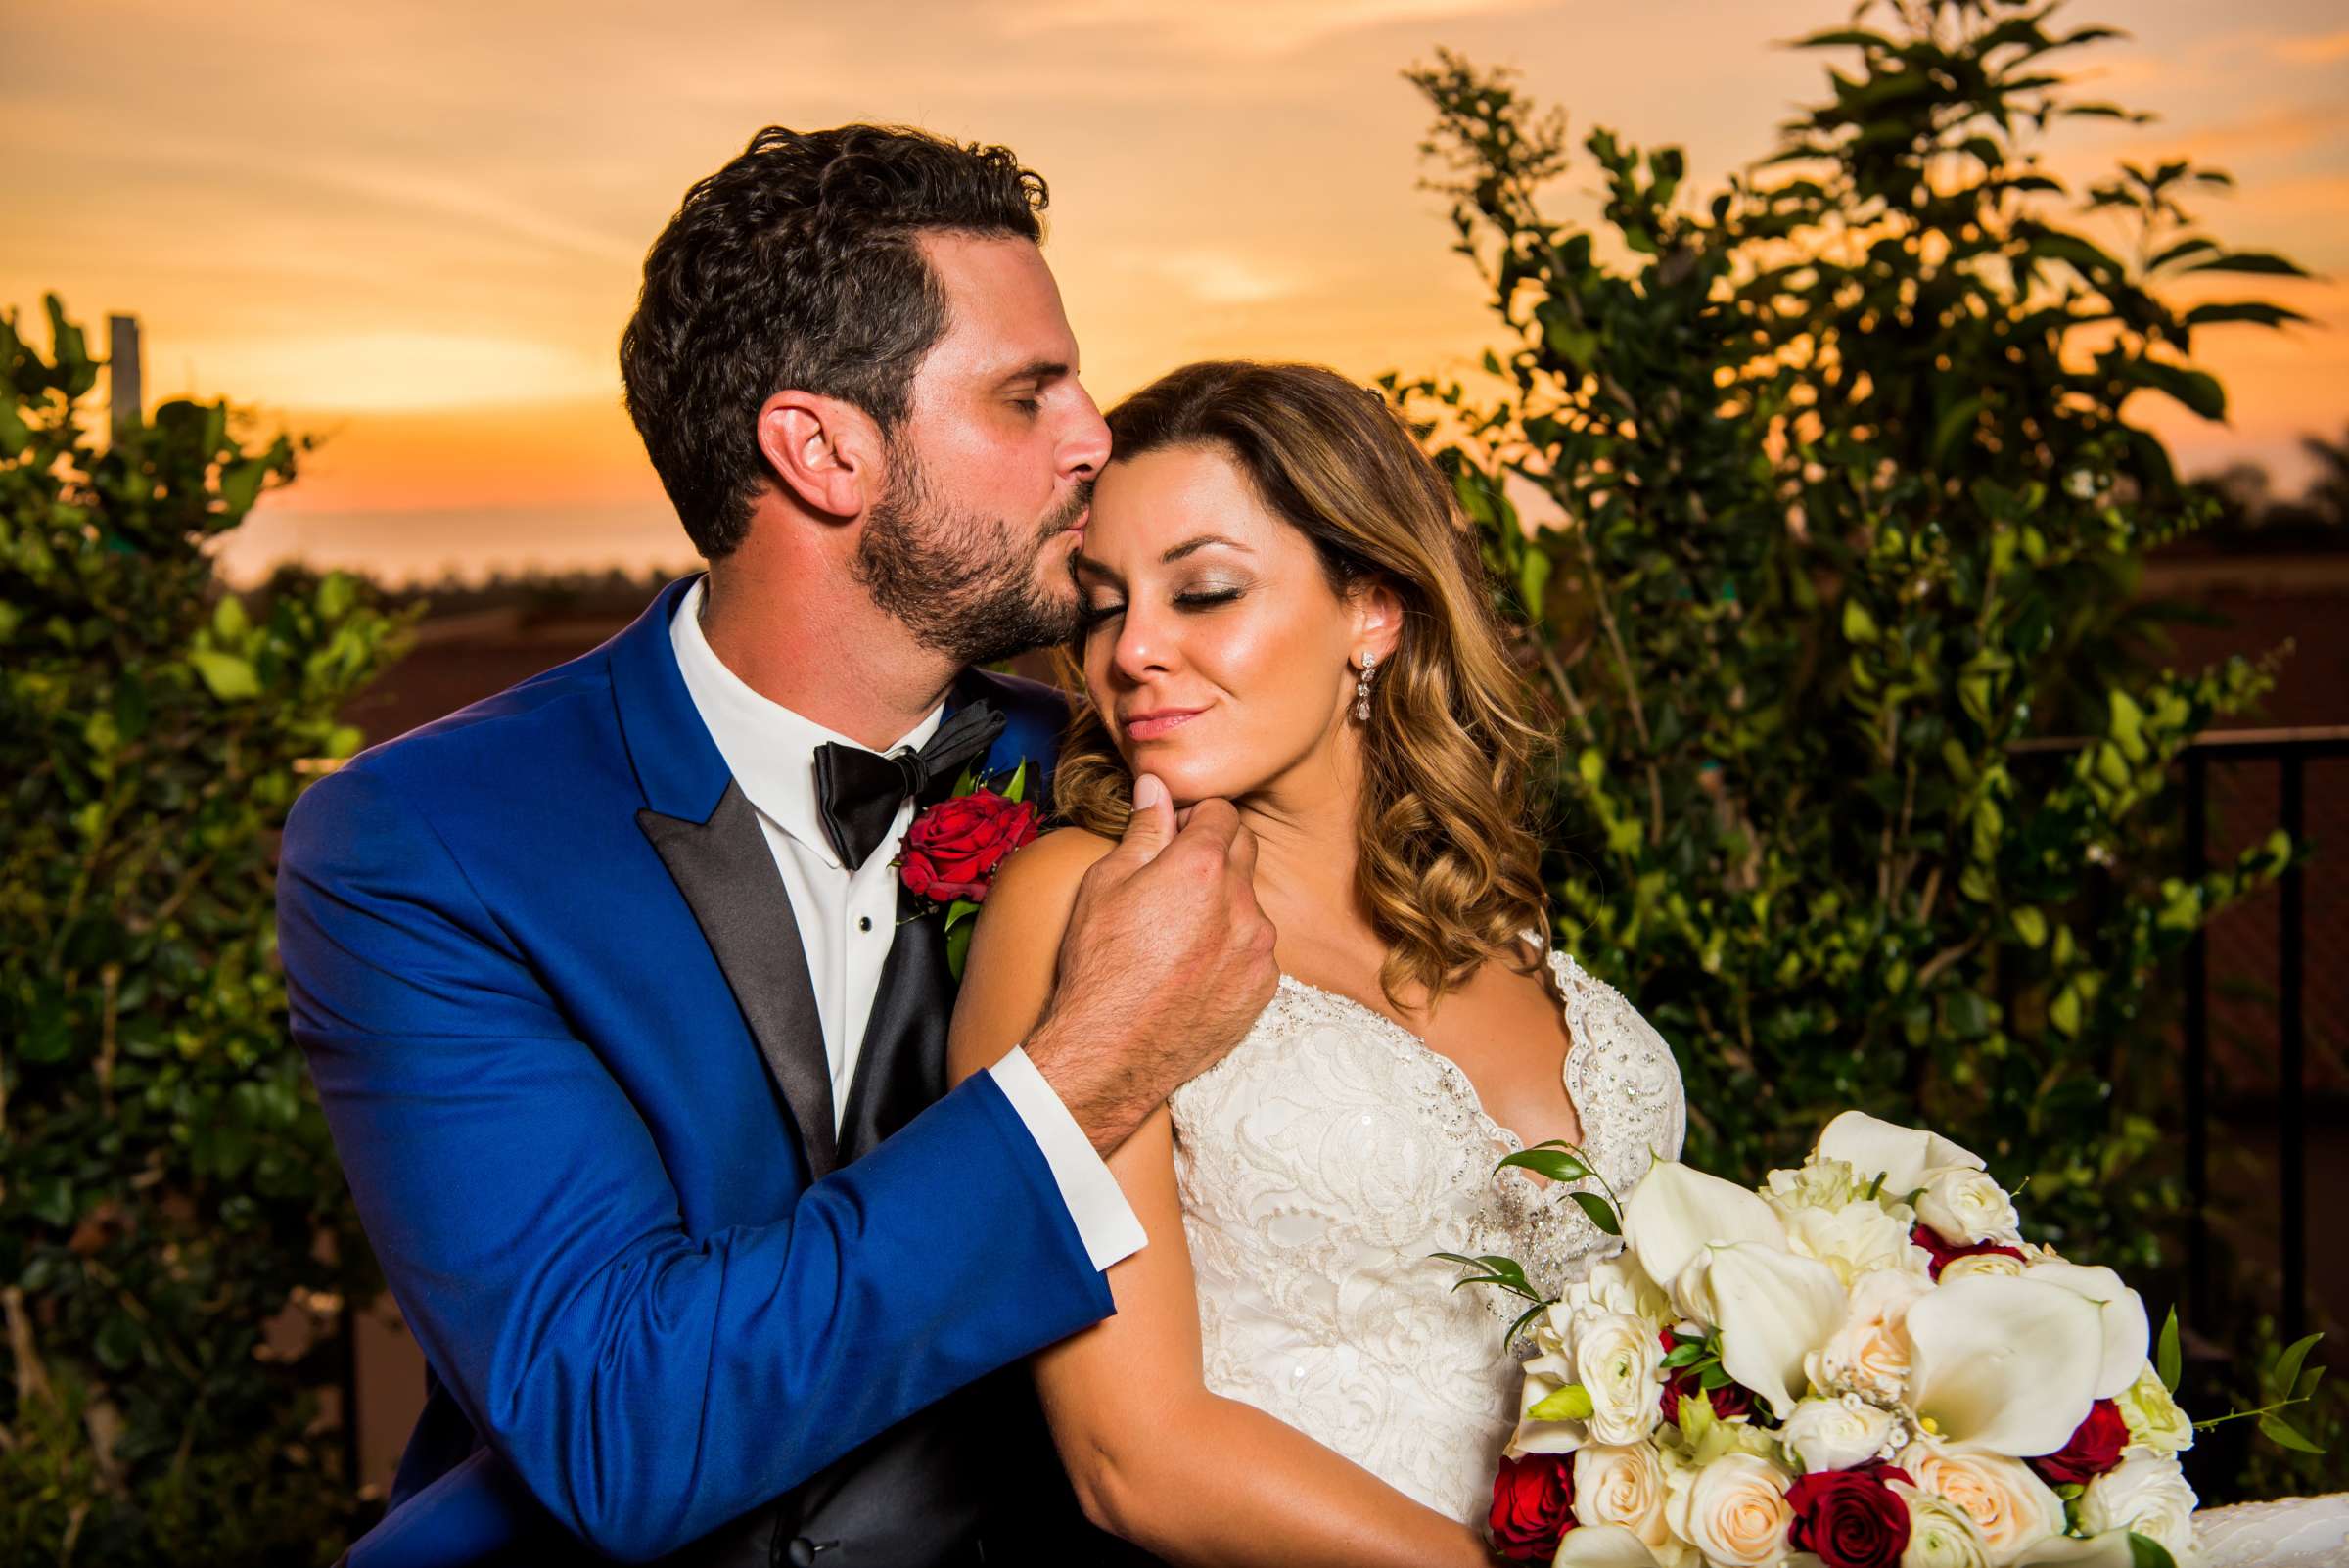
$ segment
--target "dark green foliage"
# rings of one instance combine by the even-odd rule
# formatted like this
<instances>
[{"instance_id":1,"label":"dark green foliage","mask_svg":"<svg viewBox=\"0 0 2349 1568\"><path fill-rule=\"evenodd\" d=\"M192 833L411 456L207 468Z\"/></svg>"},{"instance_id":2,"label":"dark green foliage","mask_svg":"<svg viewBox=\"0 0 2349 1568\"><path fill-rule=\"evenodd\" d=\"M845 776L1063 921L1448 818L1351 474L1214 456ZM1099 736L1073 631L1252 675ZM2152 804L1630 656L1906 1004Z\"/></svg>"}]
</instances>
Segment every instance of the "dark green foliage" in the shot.
<instances>
[{"instance_id":1,"label":"dark green foliage","mask_svg":"<svg viewBox=\"0 0 2349 1568\"><path fill-rule=\"evenodd\" d=\"M312 1427L341 1365L338 1303L372 1288L371 1266L300 1058L287 1036L284 985L274 962L272 852L303 761L346 757L361 741L334 714L385 663L395 627L346 576L328 576L254 611L216 585L207 547L296 469L293 441L247 447L227 407L175 402L105 438L80 427L99 370L54 299L48 359L0 321L0 777L8 793L5 849L0 852L0 1280L10 1376L0 1388L0 1562L323 1562L336 1552L356 1504L335 1433Z\"/></svg>"},{"instance_id":2,"label":"dark green foliage","mask_svg":"<svg viewBox=\"0 0 2349 1568\"><path fill-rule=\"evenodd\" d=\"M1679 1049L1691 1104L1690 1160L1743 1181L1796 1158L1840 1108L1931 1125L1974 1147L2015 1188L2038 1238L2137 1273L2160 1311L2161 1237L2178 1213L2175 1073L2159 1016L2162 974L2199 924L2290 862L2282 837L2195 881L2180 878L2170 762L2192 734L2264 691L2267 672L2239 659L2208 671L2160 671L2135 588L2144 551L2212 515L2132 413L2163 398L2217 419L2224 389L2189 358L2198 333L2292 320L2259 301L2175 308L2164 293L2186 273L2297 274L2278 256L2231 253L2195 227L2181 199L2226 177L2183 163L2122 170L2079 202L2049 173L2035 149L2065 117L2124 113L2068 99L2049 62L2107 34L2056 29L2050 5L1947 0L1803 41L1837 58L1827 102L1799 115L1753 173L1695 199L1677 149L1642 154L1601 128L1582 141L1604 188L1597 224L1559 222L1538 204L1573 160L1562 117L1452 55L1410 75L1438 112L1428 151L1507 337L1487 361L1498 397L1428 381L1393 390L1432 431L1506 590L1504 608L1561 738L1552 875L1559 931L1589 964L1621 984Z\"/></svg>"}]
</instances>

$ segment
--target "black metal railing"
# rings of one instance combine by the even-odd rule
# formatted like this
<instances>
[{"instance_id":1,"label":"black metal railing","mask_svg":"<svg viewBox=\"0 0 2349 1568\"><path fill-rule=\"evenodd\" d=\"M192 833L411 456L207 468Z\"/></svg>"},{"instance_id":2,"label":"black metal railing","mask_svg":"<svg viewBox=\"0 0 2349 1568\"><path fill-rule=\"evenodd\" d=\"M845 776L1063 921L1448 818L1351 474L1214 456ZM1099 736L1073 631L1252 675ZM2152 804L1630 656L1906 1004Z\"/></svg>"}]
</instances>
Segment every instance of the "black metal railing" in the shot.
<instances>
[{"instance_id":1,"label":"black metal railing","mask_svg":"<svg viewBox=\"0 0 2349 1568\"><path fill-rule=\"evenodd\" d=\"M2296 850L2308 844L2307 776L2311 763L2349 759L2349 726L2204 732L2180 752L2184 802L2182 874L2196 878L2210 867L2213 831L2211 801L2215 771L2273 763L2279 771L2273 823L2296 846L2295 859L2279 879L2274 992L2276 1176L2280 1284L2277 1317L2287 1341L2305 1332L2310 1314L2308 1202L2309 1105L2307 1012L2308 884L2305 859ZM2181 981L2181 1072L2188 1199L2185 1305L2189 1322L2214 1322L2218 1264L2210 1220L2214 1202L2212 1126L2214 1115L2230 1108L2240 1121L2244 1106L2224 1107L2212 1084L2212 1017L2208 925L2198 925L2183 955ZM2083 738L2051 737L2018 743L2012 752L2048 756L2072 754L2094 743ZM2264 839L2267 826L2246 835L2239 819L2232 839ZM2336 967L2349 955L2334 954Z\"/></svg>"},{"instance_id":2,"label":"black metal railing","mask_svg":"<svg viewBox=\"0 0 2349 1568\"><path fill-rule=\"evenodd\" d=\"M2286 1341L2305 1333L2309 1316L2307 974L2307 874L2305 858L2298 855L2279 879L2277 919L2276 1057L2277 1176L2280 1282L2278 1318ZM2185 794L2184 869L2188 876L2200 875L2210 862L2212 768L2272 761L2279 768L2276 824L2297 847L2307 843L2307 775L2310 762L2349 758L2349 727L2209 733L2197 738L2183 754ZM2214 1266L2209 1211L2212 1199L2210 1128L2212 1113L2209 948L2206 928L2197 928L2183 956L2182 1086L2187 1130L2186 1168L2189 1205L2187 1287L2198 1320L2209 1322Z\"/></svg>"}]
</instances>

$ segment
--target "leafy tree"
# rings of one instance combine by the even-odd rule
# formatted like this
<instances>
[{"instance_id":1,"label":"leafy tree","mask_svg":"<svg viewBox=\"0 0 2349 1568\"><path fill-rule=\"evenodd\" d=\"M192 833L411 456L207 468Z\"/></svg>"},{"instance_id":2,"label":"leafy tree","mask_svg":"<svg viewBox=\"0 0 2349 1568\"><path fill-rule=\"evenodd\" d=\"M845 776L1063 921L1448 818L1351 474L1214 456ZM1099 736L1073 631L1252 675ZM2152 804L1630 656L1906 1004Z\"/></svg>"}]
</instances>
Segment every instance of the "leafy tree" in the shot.
<instances>
[{"instance_id":1,"label":"leafy tree","mask_svg":"<svg viewBox=\"0 0 2349 1568\"><path fill-rule=\"evenodd\" d=\"M1517 634L1561 736L1553 886L1561 934L1593 968L1620 981L1679 1047L1690 1096L1692 1160L1748 1176L1798 1156L1829 1115L1850 1105L1949 1130L2020 1184L2037 1232L2075 1255L2144 1272L2183 1201L2165 1134L2177 1086L2156 1016L2159 974L2203 921L2290 861L2281 836L2208 875L2180 875L2168 764L2212 716L2254 702L2268 672L2238 658L2209 671L2153 671L2136 588L2142 553L2214 513L2131 414L2147 399L2223 417L2224 389L2190 359L2196 336L2220 324L2282 325L2293 312L2258 300L2174 304L2174 281L2210 274L2299 275L2282 257L2226 250L2184 205L2227 176L2184 162L2122 167L2084 196L2120 244L2091 236L2039 147L2067 118L2137 116L2071 97L2050 62L2111 34L2054 26L2055 4L1916 0L1800 42L1849 58L1758 166L1696 201L1677 148L1643 153L1600 128L1582 141L1604 185L1597 224L1559 221L1542 199L1574 160L1562 115L1452 54L1408 74L1437 111L1427 147L1465 254L1488 282L1505 343L1485 361L1497 394L1432 380L1390 387L1430 429L1501 580Z\"/></svg>"},{"instance_id":2,"label":"leafy tree","mask_svg":"<svg viewBox=\"0 0 2349 1568\"><path fill-rule=\"evenodd\" d=\"M344 1346L335 1331L339 1301L369 1288L371 1265L299 1056L290 1043L273 938L274 837L309 760L345 758L361 743L335 711L385 664L397 626L339 573L253 610L216 583L208 547L296 471L296 444L285 437L248 447L227 405L175 401L94 439L81 407L98 375L82 334L52 298L47 358L0 319L0 770L9 803L0 868L0 1288L11 1375L0 1389L0 1561L304 1563L332 1558L356 1501L333 1435L321 1436L319 1391L337 1381Z\"/></svg>"}]
</instances>

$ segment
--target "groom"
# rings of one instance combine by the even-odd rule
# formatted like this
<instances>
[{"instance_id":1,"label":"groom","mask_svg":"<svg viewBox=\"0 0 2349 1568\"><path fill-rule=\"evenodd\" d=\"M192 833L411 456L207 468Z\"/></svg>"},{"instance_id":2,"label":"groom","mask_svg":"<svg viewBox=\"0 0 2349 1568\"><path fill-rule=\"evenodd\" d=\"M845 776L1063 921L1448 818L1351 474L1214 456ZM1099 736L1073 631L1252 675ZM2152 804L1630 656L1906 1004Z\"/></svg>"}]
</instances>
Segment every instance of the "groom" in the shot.
<instances>
[{"instance_id":1,"label":"groom","mask_svg":"<svg viewBox=\"0 0 2349 1568\"><path fill-rule=\"evenodd\" d=\"M1226 805L1202 804L1179 832L1156 780L1137 781L1135 826L1085 881L1061 952L1061 985L1023 1051L945 1094L943 1056L953 987L936 915L900 890L893 858L911 818L968 767L1046 777L1062 712L1051 692L973 668L1068 635L1076 610L1067 569L1108 443L1038 242L1043 185L1002 149L963 148L915 132L857 126L807 135L771 128L693 191L652 250L621 352L630 413L708 574L666 588L633 625L594 652L355 760L299 800L284 839L279 921L295 1019L369 1237L428 1361L430 1393L383 1523L349 1553L355 1567L588 1558L847 1568L1006 1561L971 1439L942 1398L1108 1314L1104 1270L1143 1239L1103 1161L1172 1087L1222 1055L1272 993L1271 931L1248 891L1253 845Z\"/></svg>"}]
</instances>

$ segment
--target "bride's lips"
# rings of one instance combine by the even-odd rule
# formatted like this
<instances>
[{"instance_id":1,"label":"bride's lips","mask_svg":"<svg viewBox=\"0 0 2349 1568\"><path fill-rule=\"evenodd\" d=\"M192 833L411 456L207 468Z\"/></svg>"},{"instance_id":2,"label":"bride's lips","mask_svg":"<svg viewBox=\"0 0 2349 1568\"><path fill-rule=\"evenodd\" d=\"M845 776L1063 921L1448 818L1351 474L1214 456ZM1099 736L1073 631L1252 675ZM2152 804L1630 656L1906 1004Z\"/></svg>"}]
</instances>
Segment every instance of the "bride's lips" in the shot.
<instances>
[{"instance_id":1,"label":"bride's lips","mask_svg":"<svg viewBox=\"0 0 2349 1568\"><path fill-rule=\"evenodd\" d=\"M1166 708L1124 715L1122 721L1129 739L1137 742L1161 738L1204 712L1203 708L1188 709Z\"/></svg>"}]
</instances>

